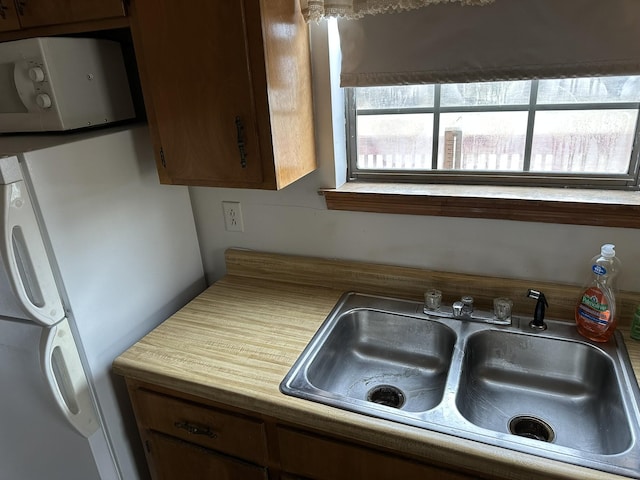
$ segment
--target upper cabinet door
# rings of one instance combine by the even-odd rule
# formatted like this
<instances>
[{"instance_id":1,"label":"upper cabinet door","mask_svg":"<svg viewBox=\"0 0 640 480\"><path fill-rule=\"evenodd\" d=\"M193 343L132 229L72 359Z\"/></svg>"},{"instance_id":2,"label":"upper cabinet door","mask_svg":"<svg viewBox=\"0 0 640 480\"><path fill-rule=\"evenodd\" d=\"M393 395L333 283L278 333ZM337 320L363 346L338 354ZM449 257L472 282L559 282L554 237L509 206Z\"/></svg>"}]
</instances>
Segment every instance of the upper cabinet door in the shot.
<instances>
[{"instance_id":1,"label":"upper cabinet door","mask_svg":"<svg viewBox=\"0 0 640 480\"><path fill-rule=\"evenodd\" d=\"M126 14L122 0L14 0L22 28L45 26L123 16ZM2 0L3 3L10 0Z\"/></svg>"},{"instance_id":2,"label":"upper cabinet door","mask_svg":"<svg viewBox=\"0 0 640 480\"><path fill-rule=\"evenodd\" d=\"M188 3L150 0L135 0L132 11L132 25L134 40L150 122L156 135L155 142L160 158L159 169L161 180L165 183L198 184L259 184L263 179L247 38L245 2L237 0L229 1L196 0Z\"/></svg>"},{"instance_id":3,"label":"upper cabinet door","mask_svg":"<svg viewBox=\"0 0 640 480\"><path fill-rule=\"evenodd\" d=\"M11 31L20 29L20 24L18 18L17 12L13 0L0 0L0 32L5 31Z\"/></svg>"},{"instance_id":4,"label":"upper cabinet door","mask_svg":"<svg viewBox=\"0 0 640 480\"><path fill-rule=\"evenodd\" d=\"M308 30L301 14L298 0L195 0L185 3L174 1L132 0L130 22L150 128L153 136L159 175L161 183L244 188L281 189L316 169Z\"/></svg>"}]
</instances>

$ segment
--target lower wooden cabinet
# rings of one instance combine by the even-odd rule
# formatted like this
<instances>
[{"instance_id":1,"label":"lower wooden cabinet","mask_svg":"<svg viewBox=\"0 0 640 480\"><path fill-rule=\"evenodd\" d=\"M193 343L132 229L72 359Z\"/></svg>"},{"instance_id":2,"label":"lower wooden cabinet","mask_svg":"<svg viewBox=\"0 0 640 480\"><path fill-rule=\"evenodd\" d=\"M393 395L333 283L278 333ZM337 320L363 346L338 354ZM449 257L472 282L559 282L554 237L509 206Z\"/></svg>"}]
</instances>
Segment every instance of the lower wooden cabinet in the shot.
<instances>
[{"instance_id":1,"label":"lower wooden cabinet","mask_svg":"<svg viewBox=\"0 0 640 480\"><path fill-rule=\"evenodd\" d=\"M263 421L254 418L235 414L158 393L145 389L139 389L134 392L136 414L139 422L148 431L160 432L171 437L259 464L266 464L267 458L266 436Z\"/></svg>"},{"instance_id":2,"label":"lower wooden cabinet","mask_svg":"<svg viewBox=\"0 0 640 480\"><path fill-rule=\"evenodd\" d=\"M321 480L344 480L365 479L370 480L397 479L419 479L462 480L471 478L465 475L395 456L379 452L375 450L288 428L279 427L277 433L281 464L284 471L302 476L292 478L311 478Z\"/></svg>"},{"instance_id":3,"label":"lower wooden cabinet","mask_svg":"<svg viewBox=\"0 0 640 480\"><path fill-rule=\"evenodd\" d=\"M268 480L267 469L216 452L169 436L151 431L145 434L148 456L153 459L154 478L162 480Z\"/></svg>"},{"instance_id":4,"label":"lower wooden cabinet","mask_svg":"<svg viewBox=\"0 0 640 480\"><path fill-rule=\"evenodd\" d=\"M412 479L467 480L474 477L322 434L313 433L305 429L233 407L217 404L188 395L128 379L128 387L151 474L154 480L366 480Z\"/></svg>"}]
</instances>

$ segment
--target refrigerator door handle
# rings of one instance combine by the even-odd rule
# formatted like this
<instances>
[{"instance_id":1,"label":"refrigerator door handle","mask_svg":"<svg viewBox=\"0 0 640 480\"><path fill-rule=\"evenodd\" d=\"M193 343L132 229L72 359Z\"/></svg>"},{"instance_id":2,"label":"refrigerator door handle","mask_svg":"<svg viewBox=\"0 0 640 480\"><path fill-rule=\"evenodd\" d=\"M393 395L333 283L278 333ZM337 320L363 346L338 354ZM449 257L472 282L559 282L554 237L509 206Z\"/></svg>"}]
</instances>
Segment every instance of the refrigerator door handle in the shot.
<instances>
[{"instance_id":1,"label":"refrigerator door handle","mask_svg":"<svg viewBox=\"0 0 640 480\"><path fill-rule=\"evenodd\" d=\"M42 369L53 396L58 406L68 421L82 436L88 438L99 429L99 422L92 400L87 379L84 372L77 348L66 318L57 324L49 328L44 328L41 338L41 355Z\"/></svg>"},{"instance_id":2,"label":"refrigerator door handle","mask_svg":"<svg viewBox=\"0 0 640 480\"><path fill-rule=\"evenodd\" d=\"M37 322L46 326L53 325L65 317L64 311L34 209L28 194L24 180L1 185L2 191L0 199L3 218L0 222L0 253L9 277L10 284L23 309Z\"/></svg>"}]
</instances>

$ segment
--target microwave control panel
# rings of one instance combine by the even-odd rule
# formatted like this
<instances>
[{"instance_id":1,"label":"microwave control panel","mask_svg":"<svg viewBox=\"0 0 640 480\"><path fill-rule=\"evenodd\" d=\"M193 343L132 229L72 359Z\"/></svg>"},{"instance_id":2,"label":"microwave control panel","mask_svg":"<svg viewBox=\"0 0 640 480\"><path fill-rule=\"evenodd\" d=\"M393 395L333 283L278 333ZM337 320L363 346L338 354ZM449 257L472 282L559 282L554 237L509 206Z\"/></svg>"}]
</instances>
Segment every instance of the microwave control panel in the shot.
<instances>
[{"instance_id":1,"label":"microwave control panel","mask_svg":"<svg viewBox=\"0 0 640 480\"><path fill-rule=\"evenodd\" d=\"M102 125L136 117L120 43L108 40L87 38L40 37L0 43L0 132L59 131Z\"/></svg>"},{"instance_id":2,"label":"microwave control panel","mask_svg":"<svg viewBox=\"0 0 640 480\"><path fill-rule=\"evenodd\" d=\"M23 103L26 109L30 112L46 110L52 107L53 103L51 90L44 64L40 59L29 59L14 63L14 79L16 87L16 91Z\"/></svg>"}]
</instances>

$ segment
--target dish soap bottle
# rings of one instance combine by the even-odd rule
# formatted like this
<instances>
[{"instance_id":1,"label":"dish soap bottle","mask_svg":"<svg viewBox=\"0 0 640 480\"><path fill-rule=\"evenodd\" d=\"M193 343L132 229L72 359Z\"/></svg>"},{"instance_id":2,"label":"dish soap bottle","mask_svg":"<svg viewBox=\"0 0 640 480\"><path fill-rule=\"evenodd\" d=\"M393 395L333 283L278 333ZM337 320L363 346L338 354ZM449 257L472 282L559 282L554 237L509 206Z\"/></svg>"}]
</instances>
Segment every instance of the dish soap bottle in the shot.
<instances>
[{"instance_id":1,"label":"dish soap bottle","mask_svg":"<svg viewBox=\"0 0 640 480\"><path fill-rule=\"evenodd\" d=\"M601 247L601 252L591 260L591 273L590 278L576 306L575 315L578 332L582 335L596 342L606 342L612 335L617 325L615 291L615 278L620 269L620 261L615 255L615 246L611 244L606 244Z\"/></svg>"}]
</instances>

